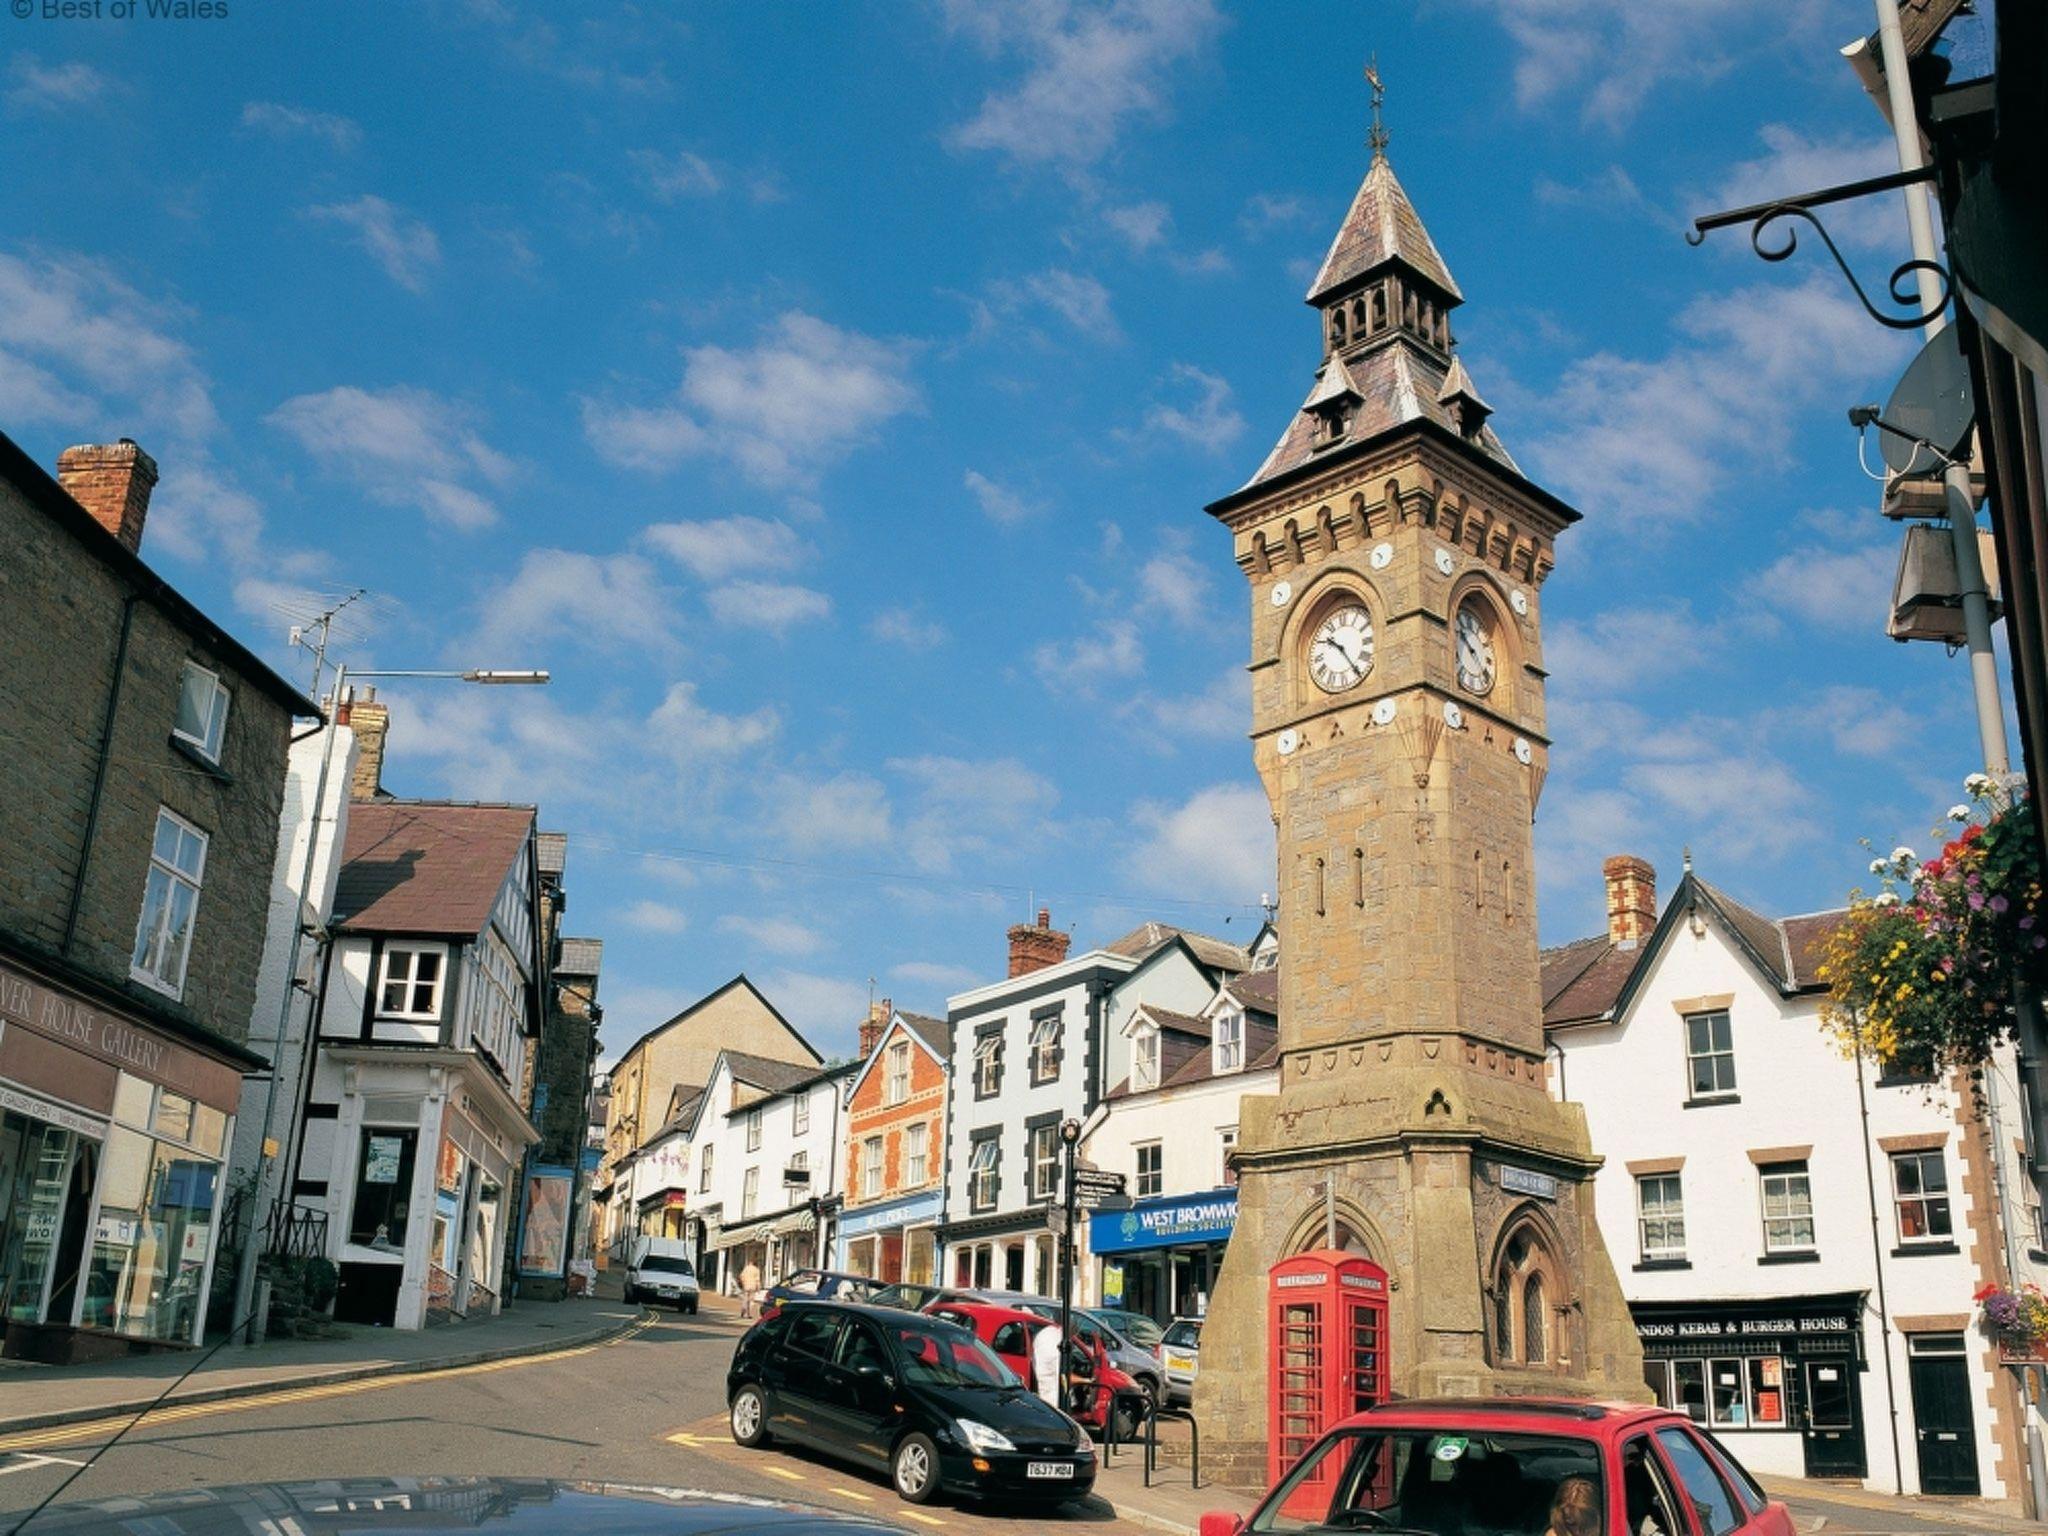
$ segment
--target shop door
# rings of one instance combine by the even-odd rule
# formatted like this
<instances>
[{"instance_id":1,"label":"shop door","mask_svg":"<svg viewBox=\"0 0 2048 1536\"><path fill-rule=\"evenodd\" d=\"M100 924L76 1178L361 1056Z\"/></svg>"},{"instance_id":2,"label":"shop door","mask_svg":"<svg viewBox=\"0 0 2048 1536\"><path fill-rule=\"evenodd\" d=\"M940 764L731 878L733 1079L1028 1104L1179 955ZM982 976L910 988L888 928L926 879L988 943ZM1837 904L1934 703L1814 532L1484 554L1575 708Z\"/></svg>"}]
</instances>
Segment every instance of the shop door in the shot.
<instances>
[{"instance_id":1,"label":"shop door","mask_svg":"<svg viewBox=\"0 0 2048 1536\"><path fill-rule=\"evenodd\" d=\"M1927 1494L1977 1496L1980 1489L1964 1342L1960 1335L1913 1336L1909 1341L1909 1368L1921 1491Z\"/></svg>"},{"instance_id":2,"label":"shop door","mask_svg":"<svg viewBox=\"0 0 2048 1536\"><path fill-rule=\"evenodd\" d=\"M1865 1462L1853 1364L1847 1357L1809 1359L1803 1362L1804 1409L1802 1431L1806 1476L1820 1478L1864 1476Z\"/></svg>"}]
</instances>

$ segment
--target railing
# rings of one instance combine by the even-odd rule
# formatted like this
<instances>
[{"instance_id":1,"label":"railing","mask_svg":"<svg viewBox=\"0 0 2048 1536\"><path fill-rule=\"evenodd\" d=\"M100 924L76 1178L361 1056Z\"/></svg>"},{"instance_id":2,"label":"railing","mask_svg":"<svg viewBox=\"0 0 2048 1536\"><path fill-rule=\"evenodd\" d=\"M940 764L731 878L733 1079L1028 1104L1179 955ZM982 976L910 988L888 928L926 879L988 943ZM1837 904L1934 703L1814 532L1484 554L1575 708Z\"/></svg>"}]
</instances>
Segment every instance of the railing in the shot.
<instances>
[{"instance_id":1,"label":"railing","mask_svg":"<svg viewBox=\"0 0 2048 1536\"><path fill-rule=\"evenodd\" d=\"M326 1256L329 1218L326 1211L279 1200L273 1204L264 1231L264 1254L269 1257L284 1259L302 1259Z\"/></svg>"},{"instance_id":2,"label":"railing","mask_svg":"<svg viewBox=\"0 0 2048 1536\"><path fill-rule=\"evenodd\" d=\"M1147 1415L1145 1423L1146 1434L1143 1485L1149 1488L1158 1465L1157 1424L1162 1417L1188 1423L1191 1440L1191 1488L1198 1491L1201 1487L1199 1426L1192 1412L1181 1409L1161 1407L1155 1404Z\"/></svg>"}]
</instances>

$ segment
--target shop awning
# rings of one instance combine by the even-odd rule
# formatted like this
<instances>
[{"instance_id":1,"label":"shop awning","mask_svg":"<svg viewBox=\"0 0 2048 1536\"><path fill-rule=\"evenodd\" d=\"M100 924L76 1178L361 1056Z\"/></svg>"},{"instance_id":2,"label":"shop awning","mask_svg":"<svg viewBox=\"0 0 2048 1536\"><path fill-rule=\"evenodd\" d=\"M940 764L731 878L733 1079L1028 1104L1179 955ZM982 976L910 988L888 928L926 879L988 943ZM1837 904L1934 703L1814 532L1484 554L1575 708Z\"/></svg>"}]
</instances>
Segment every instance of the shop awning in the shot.
<instances>
[{"instance_id":1,"label":"shop awning","mask_svg":"<svg viewBox=\"0 0 2048 1536\"><path fill-rule=\"evenodd\" d=\"M780 1237L812 1232L815 1228L815 1220L808 1208L788 1214L774 1224L771 1234Z\"/></svg>"}]
</instances>

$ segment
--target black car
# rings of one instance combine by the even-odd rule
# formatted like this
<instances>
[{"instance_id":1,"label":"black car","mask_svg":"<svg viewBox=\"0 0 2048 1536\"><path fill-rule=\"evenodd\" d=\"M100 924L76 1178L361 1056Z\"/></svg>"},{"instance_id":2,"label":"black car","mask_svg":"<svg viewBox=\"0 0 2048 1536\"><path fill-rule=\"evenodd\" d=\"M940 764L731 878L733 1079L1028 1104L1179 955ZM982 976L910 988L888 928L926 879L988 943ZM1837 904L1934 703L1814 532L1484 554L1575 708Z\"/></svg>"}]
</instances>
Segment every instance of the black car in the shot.
<instances>
[{"instance_id":1,"label":"black car","mask_svg":"<svg viewBox=\"0 0 2048 1536\"><path fill-rule=\"evenodd\" d=\"M938 1319L895 1309L797 1299L744 1334L735 1350L726 1385L734 1440L750 1448L780 1437L888 1473L900 1497L924 1504L942 1491L973 1498L999 1496L1007 1500L1072 1501L1090 1492L1097 1472L1093 1445L1084 1429L1029 1391L1001 1360L970 1333Z\"/></svg>"}]
</instances>

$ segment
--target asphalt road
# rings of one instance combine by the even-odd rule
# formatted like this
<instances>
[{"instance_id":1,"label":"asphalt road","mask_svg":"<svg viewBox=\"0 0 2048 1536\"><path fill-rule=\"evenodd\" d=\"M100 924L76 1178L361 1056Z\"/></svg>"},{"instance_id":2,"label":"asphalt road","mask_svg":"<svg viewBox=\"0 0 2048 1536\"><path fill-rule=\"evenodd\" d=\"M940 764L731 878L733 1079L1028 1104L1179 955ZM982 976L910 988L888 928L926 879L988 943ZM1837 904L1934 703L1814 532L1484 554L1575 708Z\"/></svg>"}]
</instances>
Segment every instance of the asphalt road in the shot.
<instances>
[{"instance_id":1,"label":"asphalt road","mask_svg":"<svg viewBox=\"0 0 2048 1536\"><path fill-rule=\"evenodd\" d=\"M793 1499L892 1520L915 1532L976 1529L1005 1535L1071 1523L1126 1530L1102 1505L1016 1522L942 1505L911 1512L881 1477L798 1456L742 1451L724 1428L723 1375L741 1324L721 1317L679 1318L666 1315L628 1336L575 1350L421 1376L382 1378L167 1410L131 1430L64 1492L65 1502L241 1483L348 1477L459 1475L538 1477L648 1484ZM12 1525L5 1512L28 1510L109 1441L115 1427L93 1424L0 1439L0 1531Z\"/></svg>"}]
</instances>

